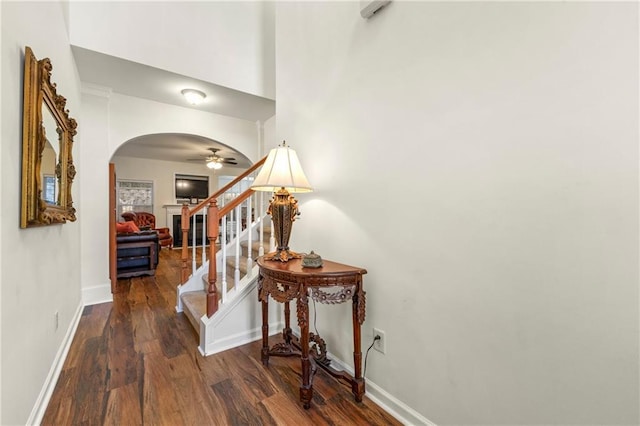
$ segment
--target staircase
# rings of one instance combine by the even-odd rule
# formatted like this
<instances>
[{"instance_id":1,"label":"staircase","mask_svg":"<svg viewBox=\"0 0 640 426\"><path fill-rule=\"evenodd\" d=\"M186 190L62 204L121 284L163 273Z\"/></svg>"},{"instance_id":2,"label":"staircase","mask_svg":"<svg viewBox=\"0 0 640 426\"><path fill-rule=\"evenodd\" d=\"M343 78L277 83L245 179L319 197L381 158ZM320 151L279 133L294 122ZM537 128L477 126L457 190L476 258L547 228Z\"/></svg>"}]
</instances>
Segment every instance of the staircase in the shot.
<instances>
[{"instance_id":1,"label":"staircase","mask_svg":"<svg viewBox=\"0 0 640 426\"><path fill-rule=\"evenodd\" d=\"M240 242L241 254L239 260L234 256L227 256L225 264L226 274L218 271L216 284L218 293L222 294L223 290L221 285L226 277L228 298L233 297L236 289L235 280L236 270L237 268L240 276L240 283L244 280L249 282L241 284L242 287L249 286L249 290L253 290L257 281L257 267L253 270L249 270L248 263L249 242L245 240ZM204 265L201 269L205 271L199 279L201 283L201 290L193 291L185 291L179 296L184 314L189 320L196 332L200 333L200 321L203 316L206 316L207 308L207 294L206 290L208 283L208 265ZM270 247L271 230L270 226L263 226L262 238L257 241L252 241L251 259L257 259L260 255L260 247L266 248ZM219 303L219 311L221 307L222 300Z\"/></svg>"},{"instance_id":2,"label":"staircase","mask_svg":"<svg viewBox=\"0 0 640 426\"><path fill-rule=\"evenodd\" d=\"M270 251L273 246L269 217L258 214L267 210L268 197L261 193L254 197L254 190L248 189L242 192L243 187L247 187L264 160L263 158L251 168L197 206L191 209L185 204L182 209L181 229L183 234L181 283L177 288L176 312L184 312L199 336L199 350L205 356L256 340L261 337L262 318L256 292L258 271L255 261L259 256ZM203 214L206 232L202 239L205 243L202 247L188 247L188 233L192 232L191 241L195 241L195 214ZM278 311L272 308L269 320L272 334L282 326ZM202 266L196 269L196 256L202 256Z\"/></svg>"}]
</instances>

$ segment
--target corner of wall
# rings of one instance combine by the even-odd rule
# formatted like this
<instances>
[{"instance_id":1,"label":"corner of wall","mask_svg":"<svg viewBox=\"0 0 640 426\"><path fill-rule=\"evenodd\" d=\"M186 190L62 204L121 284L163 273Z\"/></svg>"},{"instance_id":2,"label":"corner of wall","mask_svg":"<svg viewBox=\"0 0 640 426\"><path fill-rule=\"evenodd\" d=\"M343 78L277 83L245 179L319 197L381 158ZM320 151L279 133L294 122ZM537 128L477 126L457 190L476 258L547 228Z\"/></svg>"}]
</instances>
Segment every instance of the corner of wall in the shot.
<instances>
[{"instance_id":1,"label":"corner of wall","mask_svg":"<svg viewBox=\"0 0 640 426\"><path fill-rule=\"evenodd\" d=\"M95 286L82 288L82 303L86 306L109 302L113 302L113 296L111 292L111 286L110 282L109 282Z\"/></svg>"},{"instance_id":2,"label":"corner of wall","mask_svg":"<svg viewBox=\"0 0 640 426\"><path fill-rule=\"evenodd\" d=\"M1 387L2 379L2 370L0 367L0 419L2 419L2 385ZM2 301L2 287L0 284L0 317L1 319ZM2 365L2 339L0 339L0 365ZM0 115L0 135L2 135L2 119ZM0 24L2 21L2 7L0 4ZM0 49L2 45L2 31L0 31ZM2 68L0 65L0 82L2 82ZM2 251L0 248L0 266L2 263ZM0 231L0 247L2 247L2 234ZM1 182L2 180L2 175L0 172L0 188L2 188ZM2 223L2 213L0 210L0 223ZM1 163L2 150L0 150L0 165ZM2 91L0 86L0 96Z\"/></svg>"}]
</instances>

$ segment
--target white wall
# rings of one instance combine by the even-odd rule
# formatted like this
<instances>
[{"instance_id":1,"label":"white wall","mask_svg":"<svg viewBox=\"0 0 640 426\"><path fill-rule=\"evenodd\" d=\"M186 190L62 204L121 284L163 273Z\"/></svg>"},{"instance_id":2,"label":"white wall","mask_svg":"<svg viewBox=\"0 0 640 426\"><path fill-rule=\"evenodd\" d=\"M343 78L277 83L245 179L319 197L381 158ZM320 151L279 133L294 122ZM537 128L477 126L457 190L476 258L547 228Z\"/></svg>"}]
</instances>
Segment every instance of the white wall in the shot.
<instances>
[{"instance_id":1,"label":"white wall","mask_svg":"<svg viewBox=\"0 0 640 426\"><path fill-rule=\"evenodd\" d=\"M264 146L270 148L277 146L279 142L276 135L276 117L275 115L263 123L263 134ZM262 158L268 154L268 150L266 147L261 154Z\"/></svg>"},{"instance_id":2,"label":"white wall","mask_svg":"<svg viewBox=\"0 0 640 426\"><path fill-rule=\"evenodd\" d=\"M272 57L274 48L273 5L266 2L249 1L241 2L70 2L71 31L71 44L196 78L245 92L273 99L275 91L274 65ZM130 38L135 33L135 42Z\"/></svg>"},{"instance_id":3,"label":"white wall","mask_svg":"<svg viewBox=\"0 0 640 426\"><path fill-rule=\"evenodd\" d=\"M276 8L277 140L286 139L296 150L315 192L298 196L302 217L296 222L291 244L296 251L317 250L323 257L366 267L367 317L363 331L365 348L372 340L372 326L386 331L387 354L369 353L367 378L435 424L638 424L638 414L638 253L638 5L634 3L468 3L394 2L370 21L360 18L358 2L280 2ZM351 361L350 306L318 308L318 329L332 351L344 360Z\"/></svg>"},{"instance_id":4,"label":"white wall","mask_svg":"<svg viewBox=\"0 0 640 426\"><path fill-rule=\"evenodd\" d=\"M58 92L66 97L71 116L77 118L81 107L79 81L69 47L63 14L63 7L57 2L2 2L0 6L2 35L1 114L2 127L0 153L2 176L0 187L3 204L0 215L0 280L2 291L1 322L2 360L1 366L2 412L0 423L4 425L25 424L38 398L65 335L80 304L80 225L84 218L80 209L77 222L22 230L19 226L19 214L22 131L22 105L24 46L30 46L39 60L49 56L53 65L52 80L57 84ZM78 208L79 183L77 179L72 188L72 195ZM83 127L80 122L75 147L83 143ZM79 173L83 173L83 166L74 147L73 154ZM55 329L54 314L59 311L59 328Z\"/></svg>"},{"instance_id":5,"label":"white wall","mask_svg":"<svg viewBox=\"0 0 640 426\"><path fill-rule=\"evenodd\" d=\"M159 133L184 133L216 138L233 147L253 161L258 160L258 133L254 122L189 109L122 95L88 85L84 89L82 122L88 143L81 150L83 168L92 172L83 175L81 211L87 224L82 233L82 277L83 299L85 303L94 303L111 299L108 266L108 163L119 147L133 138L143 135ZM119 178L144 179L124 170L117 168L116 172ZM137 175L155 174L154 170L144 171L141 167ZM158 212L162 210L162 206L156 203L154 210L159 218ZM155 200L165 202L165 194Z\"/></svg>"},{"instance_id":6,"label":"white wall","mask_svg":"<svg viewBox=\"0 0 640 426\"><path fill-rule=\"evenodd\" d=\"M109 149L113 154L124 143L133 138L143 135L159 133L182 133L200 135L218 140L240 152L252 161L259 159L256 141L256 130L254 122L240 119L147 100L114 93L110 96L109 105Z\"/></svg>"},{"instance_id":7,"label":"white wall","mask_svg":"<svg viewBox=\"0 0 640 426\"><path fill-rule=\"evenodd\" d=\"M84 167L77 172L82 184L80 188L81 194L79 211L82 215L81 228L81 279L83 291L82 299L85 304L92 304L112 300L109 277L108 256L109 239L108 230L110 217L108 209L109 187L108 165L112 152L109 148L110 127L109 101L111 94L110 90L92 87L82 86L82 112L79 118L85 137L86 143L78 147L81 160Z\"/></svg>"}]
</instances>

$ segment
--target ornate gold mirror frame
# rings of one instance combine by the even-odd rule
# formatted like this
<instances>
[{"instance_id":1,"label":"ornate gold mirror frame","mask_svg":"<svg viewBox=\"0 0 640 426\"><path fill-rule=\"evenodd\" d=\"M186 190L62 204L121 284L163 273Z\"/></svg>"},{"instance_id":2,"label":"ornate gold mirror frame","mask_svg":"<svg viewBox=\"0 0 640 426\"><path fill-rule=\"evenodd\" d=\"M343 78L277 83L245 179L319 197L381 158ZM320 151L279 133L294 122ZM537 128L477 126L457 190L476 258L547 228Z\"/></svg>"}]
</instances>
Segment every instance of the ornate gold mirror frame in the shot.
<instances>
[{"instance_id":1,"label":"ornate gold mirror frame","mask_svg":"<svg viewBox=\"0 0 640 426\"><path fill-rule=\"evenodd\" d=\"M75 120L69 117L69 111L65 110L66 98L56 93L56 85L51 82L52 65L49 58L37 60L30 47L25 47L24 78L22 173L21 216L20 227L23 228L75 221L76 217L71 195L71 185L76 173L72 158L72 146L77 124Z\"/></svg>"}]
</instances>

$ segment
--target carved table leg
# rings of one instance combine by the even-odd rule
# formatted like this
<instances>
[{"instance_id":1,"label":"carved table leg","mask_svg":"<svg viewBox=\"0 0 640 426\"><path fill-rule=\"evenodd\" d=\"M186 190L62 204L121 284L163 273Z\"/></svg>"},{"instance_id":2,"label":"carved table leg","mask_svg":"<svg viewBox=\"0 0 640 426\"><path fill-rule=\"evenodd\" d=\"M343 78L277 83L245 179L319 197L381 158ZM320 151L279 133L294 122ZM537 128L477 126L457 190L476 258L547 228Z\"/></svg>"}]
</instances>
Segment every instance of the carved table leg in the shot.
<instances>
[{"instance_id":1,"label":"carved table leg","mask_svg":"<svg viewBox=\"0 0 640 426\"><path fill-rule=\"evenodd\" d=\"M311 379L311 364L309 358L309 337L308 318L309 314L308 309L308 303L306 289L303 288L300 295L297 300L297 309L298 321L301 331L301 339L300 337L301 351L302 383L300 390L300 399L305 409L310 408L310 404L312 397L313 391Z\"/></svg>"},{"instance_id":2,"label":"carved table leg","mask_svg":"<svg viewBox=\"0 0 640 426\"><path fill-rule=\"evenodd\" d=\"M362 402L363 396L365 392L365 383L362 374L361 330L361 325L364 320L364 306L365 302L364 297L364 293L361 289L361 282L358 286L358 291L354 294L353 299L352 315L353 321L354 355L354 380L352 383L352 392L357 402Z\"/></svg>"},{"instance_id":3,"label":"carved table leg","mask_svg":"<svg viewBox=\"0 0 640 426\"><path fill-rule=\"evenodd\" d=\"M290 302L288 301L284 303L285 327L283 330L283 338L286 344L290 346L291 344L291 333L292 331L290 327Z\"/></svg>"},{"instance_id":4,"label":"carved table leg","mask_svg":"<svg viewBox=\"0 0 640 426\"><path fill-rule=\"evenodd\" d=\"M269 340L268 342L269 335L268 312L268 294L264 294L261 299L262 305L262 345L261 360L264 366L268 366L269 358Z\"/></svg>"}]
</instances>

